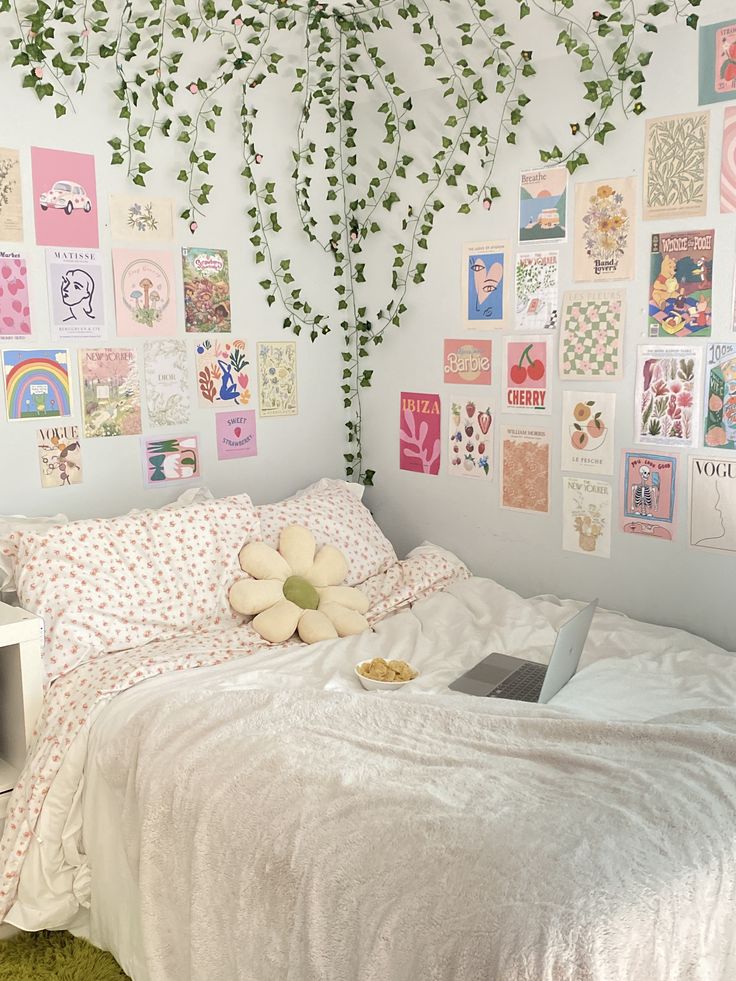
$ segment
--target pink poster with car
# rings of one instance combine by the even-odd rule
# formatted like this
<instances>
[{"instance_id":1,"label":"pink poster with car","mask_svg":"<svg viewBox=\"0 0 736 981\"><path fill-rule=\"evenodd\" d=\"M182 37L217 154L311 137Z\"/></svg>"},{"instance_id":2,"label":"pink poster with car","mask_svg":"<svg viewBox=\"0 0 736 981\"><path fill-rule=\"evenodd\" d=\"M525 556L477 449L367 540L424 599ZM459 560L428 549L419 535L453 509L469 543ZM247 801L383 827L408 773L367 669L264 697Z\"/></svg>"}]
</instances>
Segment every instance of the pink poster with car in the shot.
<instances>
[{"instance_id":1,"label":"pink poster with car","mask_svg":"<svg viewBox=\"0 0 736 981\"><path fill-rule=\"evenodd\" d=\"M31 147L33 198L36 238L37 245L97 248L99 244L98 215L94 157L90 154Z\"/></svg>"},{"instance_id":2,"label":"pink poster with car","mask_svg":"<svg viewBox=\"0 0 736 981\"><path fill-rule=\"evenodd\" d=\"M400 469L415 472L436 475L439 471L441 449L440 444L441 411L439 394L401 392L400 434Z\"/></svg>"}]
</instances>

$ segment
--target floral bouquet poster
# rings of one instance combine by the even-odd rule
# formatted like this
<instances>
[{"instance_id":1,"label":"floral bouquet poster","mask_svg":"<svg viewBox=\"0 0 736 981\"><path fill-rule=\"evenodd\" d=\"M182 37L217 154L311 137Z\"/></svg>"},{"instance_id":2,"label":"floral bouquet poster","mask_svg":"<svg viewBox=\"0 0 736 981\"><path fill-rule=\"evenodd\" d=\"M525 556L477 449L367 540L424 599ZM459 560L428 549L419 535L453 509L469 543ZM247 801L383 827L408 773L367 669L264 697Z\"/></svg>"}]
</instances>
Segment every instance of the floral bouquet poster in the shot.
<instances>
[{"instance_id":1,"label":"floral bouquet poster","mask_svg":"<svg viewBox=\"0 0 736 981\"><path fill-rule=\"evenodd\" d=\"M174 268L171 253L162 250L154 251L115 249L113 253L113 263L118 336L149 337L172 336L176 333L176 305L174 293Z\"/></svg>"},{"instance_id":2,"label":"floral bouquet poster","mask_svg":"<svg viewBox=\"0 0 736 981\"><path fill-rule=\"evenodd\" d=\"M142 438L142 453L145 485L153 487L195 478L200 476L200 456L197 435L179 437Z\"/></svg>"},{"instance_id":3,"label":"floral bouquet poster","mask_svg":"<svg viewBox=\"0 0 736 981\"><path fill-rule=\"evenodd\" d=\"M81 448L78 426L73 425L38 429L37 434L37 442L42 488L49 488L76 485L82 483L82 467Z\"/></svg>"},{"instance_id":4,"label":"floral bouquet poster","mask_svg":"<svg viewBox=\"0 0 736 981\"><path fill-rule=\"evenodd\" d=\"M493 441L492 425L493 419L489 406L482 410L474 400L452 402L450 411L448 464L451 474L460 476L487 477L492 475Z\"/></svg>"},{"instance_id":5,"label":"floral bouquet poster","mask_svg":"<svg viewBox=\"0 0 736 981\"><path fill-rule=\"evenodd\" d=\"M97 193L94 155L35 147L31 147L32 181L36 236L36 243L41 246L60 246L68 248L99 248Z\"/></svg>"},{"instance_id":6,"label":"floral bouquet poster","mask_svg":"<svg viewBox=\"0 0 736 981\"><path fill-rule=\"evenodd\" d=\"M564 391L562 399L561 466L562 471L582 471L595 474L612 475L614 466L614 431L616 395L612 393L585 391Z\"/></svg>"},{"instance_id":7,"label":"floral bouquet poster","mask_svg":"<svg viewBox=\"0 0 736 981\"><path fill-rule=\"evenodd\" d=\"M71 416L71 397L68 350L46 349L42 350L2 350L2 361L5 384L7 417L9 421Z\"/></svg>"},{"instance_id":8,"label":"floral bouquet poster","mask_svg":"<svg viewBox=\"0 0 736 981\"><path fill-rule=\"evenodd\" d=\"M149 243L171 241L173 237L173 215L172 200L168 198L153 198L144 194L139 195L111 195L109 199L111 236L113 240L130 240L142 243Z\"/></svg>"},{"instance_id":9,"label":"floral bouquet poster","mask_svg":"<svg viewBox=\"0 0 736 981\"><path fill-rule=\"evenodd\" d=\"M656 346L640 346L638 353L636 394L635 399L635 430L637 441L643 444L659 444L682 448L696 446L698 442L700 407L701 349L694 347Z\"/></svg>"},{"instance_id":10,"label":"floral bouquet poster","mask_svg":"<svg viewBox=\"0 0 736 981\"><path fill-rule=\"evenodd\" d=\"M632 279L635 267L635 230L636 182L634 178L620 178L606 181L578 184L575 191L575 222L574 279L580 282L602 282Z\"/></svg>"},{"instance_id":11,"label":"floral bouquet poster","mask_svg":"<svg viewBox=\"0 0 736 981\"><path fill-rule=\"evenodd\" d=\"M441 447L441 412L439 395L408 392L402 392L400 398L399 467L403 470L434 475L439 473Z\"/></svg>"},{"instance_id":12,"label":"floral bouquet poster","mask_svg":"<svg viewBox=\"0 0 736 981\"><path fill-rule=\"evenodd\" d=\"M215 339L205 339L196 346L197 385L200 405L218 408L225 406L245 406L250 402L249 375L246 369L250 366L246 356L246 342L241 340L226 342Z\"/></svg>"},{"instance_id":13,"label":"floral bouquet poster","mask_svg":"<svg viewBox=\"0 0 736 981\"><path fill-rule=\"evenodd\" d=\"M550 503L550 440L548 431L521 427L503 426L501 432L501 508L548 514Z\"/></svg>"},{"instance_id":14,"label":"floral bouquet poster","mask_svg":"<svg viewBox=\"0 0 736 981\"><path fill-rule=\"evenodd\" d=\"M649 337L688 337L692 335L707 337L711 335L714 249L715 230L656 234L652 236L649 301Z\"/></svg>"},{"instance_id":15,"label":"floral bouquet poster","mask_svg":"<svg viewBox=\"0 0 736 981\"><path fill-rule=\"evenodd\" d=\"M561 242L566 240L567 234L566 228L568 172L565 165L522 172L520 178L519 223L519 243L531 243Z\"/></svg>"},{"instance_id":16,"label":"floral bouquet poster","mask_svg":"<svg viewBox=\"0 0 736 981\"><path fill-rule=\"evenodd\" d=\"M549 340L545 337L539 338L525 338L522 342L509 337L505 338L505 399L503 407L504 411L518 413L549 414L548 389Z\"/></svg>"},{"instance_id":17,"label":"floral bouquet poster","mask_svg":"<svg viewBox=\"0 0 736 981\"><path fill-rule=\"evenodd\" d=\"M522 331L538 331L555 329L557 325L559 301L558 280L558 251L548 252L523 252L517 253L515 271L515 295L516 329Z\"/></svg>"},{"instance_id":18,"label":"floral bouquet poster","mask_svg":"<svg viewBox=\"0 0 736 981\"><path fill-rule=\"evenodd\" d=\"M673 539L677 469L677 457L625 451L623 455L621 485L621 530L627 533L669 541Z\"/></svg>"},{"instance_id":19,"label":"floral bouquet poster","mask_svg":"<svg viewBox=\"0 0 736 981\"><path fill-rule=\"evenodd\" d=\"M84 349L79 351L79 361L82 391L84 434L87 438L128 435L139 435L141 431L141 403L137 356L135 350L116 348Z\"/></svg>"},{"instance_id":20,"label":"floral bouquet poster","mask_svg":"<svg viewBox=\"0 0 736 981\"><path fill-rule=\"evenodd\" d=\"M505 243L486 243L465 244L463 251L464 275L463 289L464 305L464 322L468 329L490 330L503 327L506 314L506 293L507 247Z\"/></svg>"},{"instance_id":21,"label":"floral bouquet poster","mask_svg":"<svg viewBox=\"0 0 736 981\"><path fill-rule=\"evenodd\" d=\"M699 25L699 104L704 105L732 99L736 99L736 19L709 25Z\"/></svg>"},{"instance_id":22,"label":"floral bouquet poster","mask_svg":"<svg viewBox=\"0 0 736 981\"><path fill-rule=\"evenodd\" d=\"M604 558L609 558L611 549L611 527L612 489L609 483L588 477L568 476L563 478L563 549L580 554Z\"/></svg>"},{"instance_id":23,"label":"floral bouquet poster","mask_svg":"<svg viewBox=\"0 0 736 981\"><path fill-rule=\"evenodd\" d=\"M231 310L228 255L226 250L198 248L182 248L182 259L186 331L190 333L229 333L231 329Z\"/></svg>"},{"instance_id":24,"label":"floral bouquet poster","mask_svg":"<svg viewBox=\"0 0 736 981\"><path fill-rule=\"evenodd\" d=\"M719 343L708 345L706 353L706 403L704 433L704 446L711 448L736 450L736 343Z\"/></svg>"},{"instance_id":25,"label":"floral bouquet poster","mask_svg":"<svg viewBox=\"0 0 736 981\"><path fill-rule=\"evenodd\" d=\"M27 265L25 257L21 253L0 251L0 341L9 338L28 338L31 334Z\"/></svg>"},{"instance_id":26,"label":"floral bouquet poster","mask_svg":"<svg viewBox=\"0 0 736 981\"><path fill-rule=\"evenodd\" d=\"M24 237L23 226L20 162L18 149L0 148L0 241L9 242L22 242Z\"/></svg>"}]
</instances>

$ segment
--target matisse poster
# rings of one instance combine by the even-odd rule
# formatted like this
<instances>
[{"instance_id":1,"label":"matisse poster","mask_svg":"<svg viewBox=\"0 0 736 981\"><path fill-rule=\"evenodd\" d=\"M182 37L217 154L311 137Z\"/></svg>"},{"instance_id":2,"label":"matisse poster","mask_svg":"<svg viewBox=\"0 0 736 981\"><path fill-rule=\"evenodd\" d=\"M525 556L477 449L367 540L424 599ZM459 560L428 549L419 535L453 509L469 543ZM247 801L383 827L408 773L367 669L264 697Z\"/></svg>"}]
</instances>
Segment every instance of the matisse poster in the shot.
<instances>
[{"instance_id":1,"label":"matisse poster","mask_svg":"<svg viewBox=\"0 0 736 981\"><path fill-rule=\"evenodd\" d=\"M20 163L18 149L0 148L0 241L9 242L22 242L24 237L23 226Z\"/></svg>"},{"instance_id":2,"label":"matisse poster","mask_svg":"<svg viewBox=\"0 0 736 981\"><path fill-rule=\"evenodd\" d=\"M505 340L505 392L503 408L507 412L537 414L549 414L548 392L549 341L546 337L537 338L529 337L519 340L508 337Z\"/></svg>"},{"instance_id":3,"label":"matisse poster","mask_svg":"<svg viewBox=\"0 0 736 981\"><path fill-rule=\"evenodd\" d=\"M186 344L181 340L165 338L144 342L144 373L146 400L148 419L151 426L159 427L188 424L191 408L188 380L188 362Z\"/></svg>"},{"instance_id":4,"label":"matisse poster","mask_svg":"<svg viewBox=\"0 0 736 981\"><path fill-rule=\"evenodd\" d=\"M689 481L690 517L689 539L692 546L736 554L736 457L725 458L690 456Z\"/></svg>"},{"instance_id":5,"label":"matisse poster","mask_svg":"<svg viewBox=\"0 0 736 981\"><path fill-rule=\"evenodd\" d=\"M555 329L557 325L559 303L558 280L558 267L559 253L555 251L548 252L523 252L517 253L515 271L515 295L516 329L520 331L532 331L536 332Z\"/></svg>"},{"instance_id":6,"label":"matisse poster","mask_svg":"<svg viewBox=\"0 0 736 981\"><path fill-rule=\"evenodd\" d=\"M478 340L444 339L444 350L443 375L445 383L464 385L477 385L490 386L492 379L492 340Z\"/></svg>"},{"instance_id":7,"label":"matisse poster","mask_svg":"<svg viewBox=\"0 0 736 981\"><path fill-rule=\"evenodd\" d=\"M574 471L603 475L612 475L614 471L614 438L616 394L597 391L568 391L562 392L561 470Z\"/></svg>"},{"instance_id":8,"label":"matisse poster","mask_svg":"<svg viewBox=\"0 0 736 981\"><path fill-rule=\"evenodd\" d=\"M706 230L656 234L652 236L651 250L648 333L650 337L669 337L710 336L712 327L713 269L715 230Z\"/></svg>"},{"instance_id":9,"label":"matisse poster","mask_svg":"<svg viewBox=\"0 0 736 981\"><path fill-rule=\"evenodd\" d=\"M634 178L615 179L577 184L575 194L574 279L579 282L606 282L630 279L634 276L635 264L635 229L636 183Z\"/></svg>"},{"instance_id":10,"label":"matisse poster","mask_svg":"<svg viewBox=\"0 0 736 981\"><path fill-rule=\"evenodd\" d=\"M30 314L27 263L25 257L20 252L0 251L0 341L10 338L27 339L32 334Z\"/></svg>"},{"instance_id":11,"label":"matisse poster","mask_svg":"<svg viewBox=\"0 0 736 981\"><path fill-rule=\"evenodd\" d=\"M246 342L241 340L226 341L215 338L207 338L197 344L195 353L197 374L197 387L200 406L222 408L228 406L238 406L243 407L251 401L249 362L246 356Z\"/></svg>"},{"instance_id":12,"label":"matisse poster","mask_svg":"<svg viewBox=\"0 0 736 981\"><path fill-rule=\"evenodd\" d=\"M102 336L105 318L101 253L97 250L59 249L46 249L46 260L51 330L53 338L59 341L97 339Z\"/></svg>"},{"instance_id":13,"label":"matisse poster","mask_svg":"<svg viewBox=\"0 0 736 981\"><path fill-rule=\"evenodd\" d=\"M120 348L81 349L78 353L81 380L84 435L88 438L134 435L141 434L141 402L137 355L136 350Z\"/></svg>"},{"instance_id":14,"label":"matisse poster","mask_svg":"<svg viewBox=\"0 0 736 981\"><path fill-rule=\"evenodd\" d=\"M493 416L489 407L482 408L480 403L468 399L451 402L448 435L448 464L451 474L459 476L478 477L488 477L492 475L493 448Z\"/></svg>"},{"instance_id":15,"label":"matisse poster","mask_svg":"<svg viewBox=\"0 0 736 981\"><path fill-rule=\"evenodd\" d=\"M464 321L468 329L489 330L505 327L506 309L506 279L507 247L506 243L483 242L465 245L463 251L464 275L463 283Z\"/></svg>"},{"instance_id":16,"label":"matisse poster","mask_svg":"<svg viewBox=\"0 0 736 981\"><path fill-rule=\"evenodd\" d=\"M560 377L572 380L598 379L603 380L616 380L623 377L623 340L626 306L626 294L622 291L578 291L566 293L563 300L563 311L559 350Z\"/></svg>"},{"instance_id":17,"label":"matisse poster","mask_svg":"<svg viewBox=\"0 0 736 981\"><path fill-rule=\"evenodd\" d=\"M110 195L109 199L111 236L113 240L132 241L140 243L150 243L167 242L173 240L173 203L171 198L154 198L145 194L127 195Z\"/></svg>"},{"instance_id":18,"label":"matisse poster","mask_svg":"<svg viewBox=\"0 0 736 981\"><path fill-rule=\"evenodd\" d=\"M520 178L519 223L519 243L529 243L565 242L567 235L567 201L568 171L565 165L522 172Z\"/></svg>"},{"instance_id":19,"label":"matisse poster","mask_svg":"<svg viewBox=\"0 0 736 981\"><path fill-rule=\"evenodd\" d=\"M706 346L706 370L704 444L708 448L736 450L736 343L717 343Z\"/></svg>"},{"instance_id":20,"label":"matisse poster","mask_svg":"<svg viewBox=\"0 0 736 981\"><path fill-rule=\"evenodd\" d=\"M622 532L663 540L671 541L674 533L675 505L677 472L677 458L673 456L624 451L622 458L620 524Z\"/></svg>"},{"instance_id":21,"label":"matisse poster","mask_svg":"<svg viewBox=\"0 0 736 981\"><path fill-rule=\"evenodd\" d=\"M81 446L78 425L41 428L37 432L37 444L42 488L50 488L76 485L82 483L82 467Z\"/></svg>"},{"instance_id":22,"label":"matisse poster","mask_svg":"<svg viewBox=\"0 0 736 981\"><path fill-rule=\"evenodd\" d=\"M699 104L704 105L729 100L736 99L736 19L708 25L700 24L698 29L699 41Z\"/></svg>"},{"instance_id":23,"label":"matisse poster","mask_svg":"<svg viewBox=\"0 0 736 981\"><path fill-rule=\"evenodd\" d=\"M635 404L635 425L636 441L643 444L658 444L683 448L697 446L700 424L702 356L700 347L660 346L640 346L638 350Z\"/></svg>"},{"instance_id":24,"label":"matisse poster","mask_svg":"<svg viewBox=\"0 0 736 981\"><path fill-rule=\"evenodd\" d=\"M218 460L228 460L257 456L256 414L254 409L241 411L220 412L216 413L216 432Z\"/></svg>"},{"instance_id":25,"label":"matisse poster","mask_svg":"<svg viewBox=\"0 0 736 981\"><path fill-rule=\"evenodd\" d=\"M441 449L441 406L439 394L402 392L400 396L399 457L399 466L401 470L433 475L439 472Z\"/></svg>"},{"instance_id":26,"label":"matisse poster","mask_svg":"<svg viewBox=\"0 0 736 981\"><path fill-rule=\"evenodd\" d=\"M710 114L706 111L647 120L644 171L644 220L650 220L704 216L707 208L707 176Z\"/></svg>"},{"instance_id":27,"label":"matisse poster","mask_svg":"<svg viewBox=\"0 0 736 981\"><path fill-rule=\"evenodd\" d=\"M501 426L501 507L506 509L545 513L549 513L550 499L550 440L548 431L534 428L513 426Z\"/></svg>"},{"instance_id":28,"label":"matisse poster","mask_svg":"<svg viewBox=\"0 0 736 981\"><path fill-rule=\"evenodd\" d=\"M195 478L200 476L200 457L197 435L153 438L143 437L141 441L145 485L153 487Z\"/></svg>"},{"instance_id":29,"label":"matisse poster","mask_svg":"<svg viewBox=\"0 0 736 981\"><path fill-rule=\"evenodd\" d=\"M2 350L2 360L8 421L15 421L69 416L71 412L71 394L69 368L69 353L66 349Z\"/></svg>"},{"instance_id":30,"label":"matisse poster","mask_svg":"<svg viewBox=\"0 0 736 981\"><path fill-rule=\"evenodd\" d=\"M228 256L227 250L198 248L181 248L182 260L186 332L191 333L228 333L232 330Z\"/></svg>"},{"instance_id":31,"label":"matisse poster","mask_svg":"<svg viewBox=\"0 0 736 981\"><path fill-rule=\"evenodd\" d=\"M298 414L297 385L297 354L296 343L291 341L257 342L257 357L259 392L259 409L261 417L289 416Z\"/></svg>"},{"instance_id":32,"label":"matisse poster","mask_svg":"<svg viewBox=\"0 0 736 981\"><path fill-rule=\"evenodd\" d=\"M112 254L115 289L115 300L118 335L128 337L152 337L173 336L176 332L176 321L175 280L173 258L170 252L162 250L115 249Z\"/></svg>"},{"instance_id":33,"label":"matisse poster","mask_svg":"<svg viewBox=\"0 0 736 981\"><path fill-rule=\"evenodd\" d=\"M60 246L66 248L95 249L99 247L98 212L94 155L35 147L31 147L32 182L36 237L36 243L41 246Z\"/></svg>"},{"instance_id":34,"label":"matisse poster","mask_svg":"<svg viewBox=\"0 0 736 981\"><path fill-rule=\"evenodd\" d=\"M563 481L563 535L562 546L564 550L601 558L609 558L611 550L612 489L609 483L584 476L564 476Z\"/></svg>"},{"instance_id":35,"label":"matisse poster","mask_svg":"<svg viewBox=\"0 0 736 981\"><path fill-rule=\"evenodd\" d=\"M728 107L725 112L722 148L720 183L720 213L732 213L736 211L736 107Z\"/></svg>"}]
</instances>

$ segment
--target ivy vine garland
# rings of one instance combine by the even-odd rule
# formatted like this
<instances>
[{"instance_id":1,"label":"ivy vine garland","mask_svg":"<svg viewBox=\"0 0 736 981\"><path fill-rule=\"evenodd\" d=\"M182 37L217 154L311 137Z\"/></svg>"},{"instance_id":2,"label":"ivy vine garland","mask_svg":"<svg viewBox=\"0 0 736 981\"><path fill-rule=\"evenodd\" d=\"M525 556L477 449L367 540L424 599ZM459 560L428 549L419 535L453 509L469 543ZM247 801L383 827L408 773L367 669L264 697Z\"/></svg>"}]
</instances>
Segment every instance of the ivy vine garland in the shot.
<instances>
[{"instance_id":1,"label":"ivy vine garland","mask_svg":"<svg viewBox=\"0 0 736 981\"><path fill-rule=\"evenodd\" d=\"M622 118L644 111L645 70L653 54L644 41L662 22L682 20L695 29L700 0L606 0L589 16L590 0L504 0L504 12L519 14L513 26L505 24L489 0L365 0L328 5L316 0L235 0L219 7L214 0L86 0L0 0L0 12L14 19L13 64L23 72L23 86L52 101L57 118L65 115L90 82L90 72L109 65L114 71L120 129L109 141L113 164L124 166L134 185L146 186L154 135L183 145L179 177L188 202L179 214L193 232L210 202L212 163L228 144L217 128L230 101L238 115L250 240L268 305L278 304L284 312L283 328L315 338L339 324L344 336L342 391L348 447L345 456L347 475L370 485L374 474L363 461L361 392L371 386L370 352L390 326L399 327L411 287L425 280L428 244L438 214L450 201L464 215L476 207L490 210L500 193L492 178L499 148L514 143L530 99L523 88L535 71L526 18L538 15L537 31L552 24L559 45L579 61L583 98L592 110L580 121L571 120L562 143L540 150L541 163L564 163L571 173L587 163L591 145L604 144ZM287 198L268 165L278 156L272 142L278 124L262 135L258 117L268 105L268 82L287 79L300 107L291 147L291 185ZM290 244L279 239L283 221L298 228L334 273L334 297L328 303L292 265ZM406 88L412 56L427 74L427 88ZM189 77L185 46L211 69ZM279 214L276 201L289 205L288 219ZM376 267L368 283L366 264Z\"/></svg>"}]
</instances>

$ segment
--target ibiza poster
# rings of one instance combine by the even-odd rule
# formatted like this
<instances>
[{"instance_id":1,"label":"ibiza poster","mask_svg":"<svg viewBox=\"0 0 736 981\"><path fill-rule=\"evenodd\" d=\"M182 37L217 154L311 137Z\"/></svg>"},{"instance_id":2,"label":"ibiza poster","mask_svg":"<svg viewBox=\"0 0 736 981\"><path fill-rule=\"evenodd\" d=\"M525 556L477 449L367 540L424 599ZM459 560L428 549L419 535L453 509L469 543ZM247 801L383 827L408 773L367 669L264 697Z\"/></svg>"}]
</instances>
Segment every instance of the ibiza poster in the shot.
<instances>
[{"instance_id":1,"label":"ibiza poster","mask_svg":"<svg viewBox=\"0 0 736 981\"><path fill-rule=\"evenodd\" d=\"M46 258L51 330L53 338L58 341L99 339L103 334L105 315L101 253L97 250L57 249L46 249Z\"/></svg>"},{"instance_id":2,"label":"ibiza poster","mask_svg":"<svg viewBox=\"0 0 736 981\"><path fill-rule=\"evenodd\" d=\"M1 353L5 386L7 418L11 421L65 417L71 415L71 392L69 370L69 353L66 349L5 350Z\"/></svg>"},{"instance_id":3,"label":"ibiza poster","mask_svg":"<svg viewBox=\"0 0 736 981\"><path fill-rule=\"evenodd\" d=\"M507 315L507 271L508 247L505 242L489 242L466 244L463 249L463 320L467 329L484 330L504 328Z\"/></svg>"},{"instance_id":4,"label":"ibiza poster","mask_svg":"<svg viewBox=\"0 0 736 981\"><path fill-rule=\"evenodd\" d=\"M441 449L441 405L439 395L426 393L402 392L400 396L399 459L400 470L435 475L439 472Z\"/></svg>"},{"instance_id":5,"label":"ibiza poster","mask_svg":"<svg viewBox=\"0 0 736 981\"><path fill-rule=\"evenodd\" d=\"M522 172L520 178L519 223L519 240L520 244L533 243L538 244L552 242L557 243L565 241L567 237L567 203L568 171L565 165Z\"/></svg>"}]
</instances>

